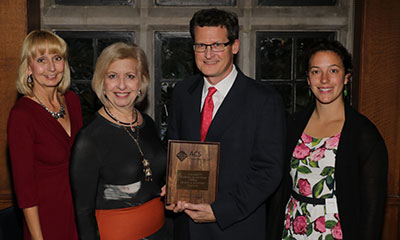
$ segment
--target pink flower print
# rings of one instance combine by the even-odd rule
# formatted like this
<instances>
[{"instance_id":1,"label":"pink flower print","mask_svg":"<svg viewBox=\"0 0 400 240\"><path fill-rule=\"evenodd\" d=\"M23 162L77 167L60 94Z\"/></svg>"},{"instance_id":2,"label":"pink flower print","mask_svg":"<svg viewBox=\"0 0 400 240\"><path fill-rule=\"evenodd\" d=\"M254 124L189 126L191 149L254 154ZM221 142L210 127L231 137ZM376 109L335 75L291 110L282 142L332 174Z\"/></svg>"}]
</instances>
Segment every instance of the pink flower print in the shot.
<instances>
[{"instance_id":1,"label":"pink flower print","mask_svg":"<svg viewBox=\"0 0 400 240\"><path fill-rule=\"evenodd\" d=\"M296 217L293 223L293 227L294 231L296 234L305 235L307 232L307 218L304 216L300 216Z\"/></svg>"},{"instance_id":2,"label":"pink flower print","mask_svg":"<svg viewBox=\"0 0 400 240\"><path fill-rule=\"evenodd\" d=\"M338 213L335 213L334 216L338 221L340 221Z\"/></svg>"},{"instance_id":3,"label":"pink flower print","mask_svg":"<svg viewBox=\"0 0 400 240\"><path fill-rule=\"evenodd\" d=\"M292 211L297 207L297 203L296 199L295 199L292 197L289 203L288 207L288 211Z\"/></svg>"},{"instance_id":4,"label":"pink flower print","mask_svg":"<svg viewBox=\"0 0 400 240\"><path fill-rule=\"evenodd\" d=\"M341 227L340 222L338 222L335 227L333 227L331 231L332 233L333 238L336 240L342 240L343 238L342 230Z\"/></svg>"},{"instance_id":5,"label":"pink flower print","mask_svg":"<svg viewBox=\"0 0 400 240\"><path fill-rule=\"evenodd\" d=\"M293 155L294 158L299 159L305 159L305 157L309 156L310 150L304 143L300 143L302 144L298 144L294 150Z\"/></svg>"},{"instance_id":6,"label":"pink flower print","mask_svg":"<svg viewBox=\"0 0 400 240\"><path fill-rule=\"evenodd\" d=\"M303 143L308 144L306 143L311 143L312 141L312 137L309 136L303 133L301 136L301 141L302 139Z\"/></svg>"},{"instance_id":7,"label":"pink flower print","mask_svg":"<svg viewBox=\"0 0 400 240\"><path fill-rule=\"evenodd\" d=\"M337 135L332 137L327 140L326 140L325 144L325 148L328 149L332 149L337 148L340 138L341 133L340 135L340 133L338 134Z\"/></svg>"},{"instance_id":8,"label":"pink flower print","mask_svg":"<svg viewBox=\"0 0 400 240\"><path fill-rule=\"evenodd\" d=\"M309 180L303 179L299 179L298 183L298 187L300 192L303 196L308 196L312 193L311 191L311 187L309 182L307 181Z\"/></svg>"},{"instance_id":9,"label":"pink flower print","mask_svg":"<svg viewBox=\"0 0 400 240\"><path fill-rule=\"evenodd\" d=\"M287 214L285 228L288 229L290 228L290 216L291 215Z\"/></svg>"},{"instance_id":10,"label":"pink flower print","mask_svg":"<svg viewBox=\"0 0 400 240\"><path fill-rule=\"evenodd\" d=\"M320 160L324 157L325 149L326 148L321 147L310 153L310 157L308 158L312 161L316 161L315 162Z\"/></svg>"},{"instance_id":11,"label":"pink flower print","mask_svg":"<svg viewBox=\"0 0 400 240\"><path fill-rule=\"evenodd\" d=\"M322 216L316 219L314 229L317 231L322 233L326 231L325 222L325 218L326 217Z\"/></svg>"}]
</instances>

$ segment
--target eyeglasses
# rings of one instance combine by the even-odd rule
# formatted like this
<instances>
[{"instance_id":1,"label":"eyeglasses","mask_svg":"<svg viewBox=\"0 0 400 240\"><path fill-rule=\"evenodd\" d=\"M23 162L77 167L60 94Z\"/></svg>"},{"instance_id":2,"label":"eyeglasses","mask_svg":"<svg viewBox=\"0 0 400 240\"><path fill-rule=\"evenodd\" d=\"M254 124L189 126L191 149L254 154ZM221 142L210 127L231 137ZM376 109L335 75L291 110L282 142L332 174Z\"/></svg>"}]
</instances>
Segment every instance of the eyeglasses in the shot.
<instances>
[{"instance_id":1,"label":"eyeglasses","mask_svg":"<svg viewBox=\"0 0 400 240\"><path fill-rule=\"evenodd\" d=\"M206 44L202 43L195 43L193 44L193 48L195 52L205 52L208 46L211 50L213 52L223 52L227 46L231 44L231 41L227 41L229 42L221 43Z\"/></svg>"}]
</instances>

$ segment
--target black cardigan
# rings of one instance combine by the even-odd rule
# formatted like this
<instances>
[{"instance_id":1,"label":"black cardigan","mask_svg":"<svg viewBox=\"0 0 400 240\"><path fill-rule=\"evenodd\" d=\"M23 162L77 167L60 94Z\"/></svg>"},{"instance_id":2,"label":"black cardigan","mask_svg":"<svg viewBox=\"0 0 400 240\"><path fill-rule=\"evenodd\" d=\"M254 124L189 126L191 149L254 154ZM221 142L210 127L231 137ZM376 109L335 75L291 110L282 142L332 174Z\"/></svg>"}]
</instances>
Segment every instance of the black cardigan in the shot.
<instances>
[{"instance_id":1,"label":"black cardigan","mask_svg":"<svg viewBox=\"0 0 400 240\"><path fill-rule=\"evenodd\" d=\"M372 122L349 106L345 104L345 122L342 130L337 153L335 170L336 192L339 214L344 240L353 239L373 240L381 238L381 234L383 223L386 194L387 177L388 157L386 147L383 139ZM289 199L292 186L292 180L289 173L290 169L290 159L298 140L301 136L315 107L315 104L305 111L293 115L288 119L287 138L284 172L284 177L278 189L271 197L269 201L269 208L267 240L281 239L283 230L286 204Z\"/></svg>"}]
</instances>

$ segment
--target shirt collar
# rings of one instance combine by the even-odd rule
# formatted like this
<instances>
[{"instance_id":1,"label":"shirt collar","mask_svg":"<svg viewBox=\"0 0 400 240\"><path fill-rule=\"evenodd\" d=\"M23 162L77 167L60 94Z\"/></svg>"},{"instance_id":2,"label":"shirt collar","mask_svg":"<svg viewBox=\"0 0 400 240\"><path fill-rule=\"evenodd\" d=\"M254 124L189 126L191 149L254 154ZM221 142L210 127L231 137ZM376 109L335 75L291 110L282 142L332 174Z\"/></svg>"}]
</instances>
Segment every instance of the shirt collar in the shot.
<instances>
[{"instance_id":1,"label":"shirt collar","mask_svg":"<svg viewBox=\"0 0 400 240\"><path fill-rule=\"evenodd\" d=\"M223 95L225 97L229 91L233 84L235 80L238 73L237 69L236 69L235 65L233 65L232 70L225 78L215 85L211 85L204 76L203 80L204 78L203 96L206 95L207 95L209 86L210 87L214 87L217 89L217 93L219 93Z\"/></svg>"}]
</instances>

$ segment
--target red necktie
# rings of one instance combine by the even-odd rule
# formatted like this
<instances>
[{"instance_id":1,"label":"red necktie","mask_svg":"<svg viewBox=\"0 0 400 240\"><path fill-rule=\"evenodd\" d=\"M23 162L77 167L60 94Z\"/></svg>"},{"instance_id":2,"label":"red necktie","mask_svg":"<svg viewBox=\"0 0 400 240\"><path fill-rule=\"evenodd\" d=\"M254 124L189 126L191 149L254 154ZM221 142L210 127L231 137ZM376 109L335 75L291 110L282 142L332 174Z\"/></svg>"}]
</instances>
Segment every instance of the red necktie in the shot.
<instances>
[{"instance_id":1,"label":"red necktie","mask_svg":"<svg viewBox=\"0 0 400 240\"><path fill-rule=\"evenodd\" d=\"M218 90L214 87L210 87L208 90L208 93L204 103L203 108L201 115L201 141L204 141L206 137L209 127L212 121L212 120L214 105L212 98L213 94Z\"/></svg>"}]
</instances>

